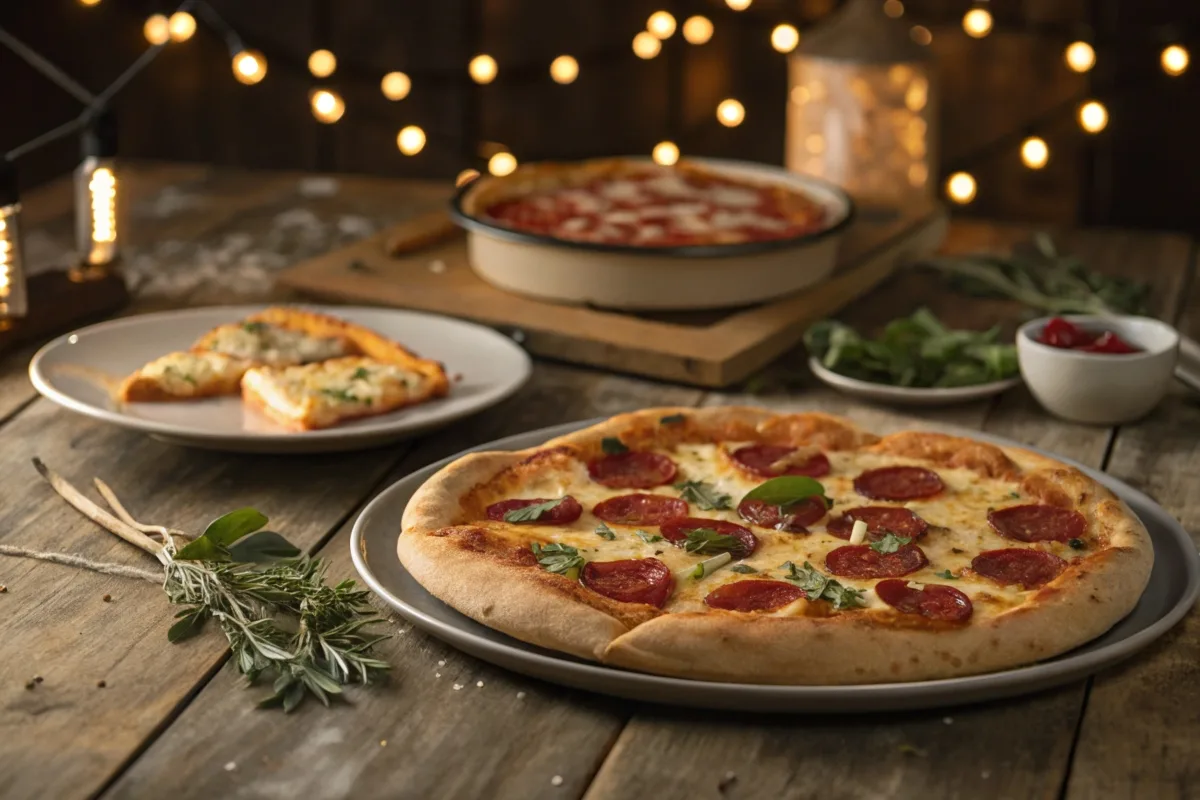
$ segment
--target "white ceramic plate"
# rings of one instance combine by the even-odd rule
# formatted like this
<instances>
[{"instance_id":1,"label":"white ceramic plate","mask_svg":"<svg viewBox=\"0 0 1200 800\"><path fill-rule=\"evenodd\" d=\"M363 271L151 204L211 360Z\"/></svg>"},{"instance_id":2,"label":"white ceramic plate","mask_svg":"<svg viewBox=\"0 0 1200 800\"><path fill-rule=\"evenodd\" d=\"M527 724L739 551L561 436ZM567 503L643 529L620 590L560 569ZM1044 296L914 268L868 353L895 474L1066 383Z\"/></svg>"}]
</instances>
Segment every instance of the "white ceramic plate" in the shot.
<instances>
[{"instance_id":1,"label":"white ceramic plate","mask_svg":"<svg viewBox=\"0 0 1200 800\"><path fill-rule=\"evenodd\" d=\"M875 383L845 376L825 368L816 357L810 357L809 366L816 377L829 386L852 396L871 401L895 405L918 406L937 406L968 402L985 398L1001 393L1021 383L1020 376L1000 381L963 387L945 388L919 388L901 387Z\"/></svg>"},{"instance_id":2,"label":"white ceramic plate","mask_svg":"<svg viewBox=\"0 0 1200 800\"><path fill-rule=\"evenodd\" d=\"M386 489L365 508L353 527L350 544L353 563L367 585L414 626L474 656L516 672L563 685L653 703L765 713L864 713L956 705L1031 693L1073 681L1125 659L1164 634L1191 609L1200 590L1200 559L1189 535L1175 519L1150 498L1116 479L1063 457L1048 455L1074 465L1115 492L1146 525L1154 546L1155 561L1148 586L1133 611L1103 635L1074 650L1041 663L983 675L918 682L848 686L778 686L698 681L666 677L605 666L521 642L480 624L434 598L404 569L395 552L401 517L412 494L437 471L462 453L424 468ZM531 447L599 421L590 420L522 434L479 446L472 450L515 450ZM1010 440L947 428L951 432L1004 446L1029 447Z\"/></svg>"},{"instance_id":3,"label":"white ceramic plate","mask_svg":"<svg viewBox=\"0 0 1200 800\"><path fill-rule=\"evenodd\" d=\"M211 449L244 452L295 453L361 449L409 437L485 409L511 395L526 381L532 368L528 355L511 340L489 328L444 317L408 311L360 307L310 307L372 329L411 348L421 356L441 361L452 378L450 396L388 414L349 422L330 429L290 433L243 404L238 397L210 398L193 402L114 404L104 380L119 380L151 360L172 351L186 349L202 334L217 325L240 319L266 306L227 306L148 314L97 324L53 340L37 353L30 364L30 378L40 394L71 410L99 420L146 433L167 442Z\"/></svg>"}]
</instances>

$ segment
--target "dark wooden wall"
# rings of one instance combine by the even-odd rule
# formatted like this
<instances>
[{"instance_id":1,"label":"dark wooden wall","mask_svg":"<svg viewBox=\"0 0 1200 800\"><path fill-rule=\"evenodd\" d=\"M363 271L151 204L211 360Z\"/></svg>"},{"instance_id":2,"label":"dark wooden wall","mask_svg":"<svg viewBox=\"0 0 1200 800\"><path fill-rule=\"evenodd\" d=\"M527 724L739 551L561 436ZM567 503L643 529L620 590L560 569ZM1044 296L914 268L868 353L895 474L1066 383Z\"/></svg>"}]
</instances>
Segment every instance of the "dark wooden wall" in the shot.
<instances>
[{"instance_id":1,"label":"dark wooden wall","mask_svg":"<svg viewBox=\"0 0 1200 800\"><path fill-rule=\"evenodd\" d=\"M478 166L481 141L507 145L523 160L649 151L655 142L670 137L686 152L782 162L786 84L785 58L769 48L769 31L780 20L808 24L837 5L836 0L756 0L747 12L733 13L722 0L449 0L416 3L391 0L212 0L249 45L267 52L269 69L265 81L249 88L233 80L226 44L203 27L189 42L171 45L117 100L123 154L265 168L298 168L448 179L465 166ZM1200 192L1187 177L1200 171L1200 152L1193 133L1200 118L1200 67L1177 79L1163 77L1156 56L1168 23L1183 37L1200 22L1200 4L1184 0L1028 0L992 4L998 29L984 40L969 39L958 24L969 0L907 0L904 21L930 26L942 84L942 172L965 165L979 180L979 197L963 213L1038 221L1197 229ZM0 22L93 88L103 87L147 47L140 27L150 12L170 11L174 4L152 0L103 0L92 8L73 0L2 1ZM6 149L76 114L78 104L0 48L0 147ZM680 22L691 13L704 13L715 22L716 35L706 46L688 46L677 32L653 61L634 58L629 41L658 7L672 11ZM326 83L343 94L348 111L337 125L320 125L311 116L307 95L318 82L307 73L304 60L315 47L328 47L340 57L339 71ZM70 169L78 156L74 137L21 160L21 180L29 186ZM1110 128L1097 138L1081 133L1072 113L1077 98L1112 86ZM1061 48L1074 36L1101 38L1101 60L1095 72L1081 77L1064 68ZM1050 143L1052 155L1046 170L1021 168L1013 136L1035 131ZM491 53L501 65L497 82L480 88L466 80L466 63L475 52ZM395 68L414 75L412 95L394 104L381 96L378 79ZM548 62L563 52L579 58L582 73L576 83L560 87L547 77ZM406 124L419 124L430 137L425 151L411 158L398 153L394 135ZM716 123L713 108L722 97L735 96L747 106L746 123L731 130ZM991 143L1008 136L1008 149L988 151Z\"/></svg>"}]
</instances>

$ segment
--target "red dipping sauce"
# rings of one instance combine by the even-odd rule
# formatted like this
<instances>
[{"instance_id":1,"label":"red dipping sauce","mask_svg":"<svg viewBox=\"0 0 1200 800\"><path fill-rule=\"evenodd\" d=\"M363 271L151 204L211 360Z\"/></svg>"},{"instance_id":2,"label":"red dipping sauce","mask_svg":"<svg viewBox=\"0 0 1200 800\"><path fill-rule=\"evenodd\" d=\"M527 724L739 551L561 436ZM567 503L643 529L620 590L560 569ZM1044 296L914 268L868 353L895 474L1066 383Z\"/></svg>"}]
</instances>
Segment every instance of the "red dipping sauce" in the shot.
<instances>
[{"instance_id":1,"label":"red dipping sauce","mask_svg":"<svg viewBox=\"0 0 1200 800\"><path fill-rule=\"evenodd\" d=\"M1059 348L1102 354L1128 354L1142 352L1141 349L1130 344L1111 331L1096 333L1086 330L1060 317L1055 317L1045 325L1037 339L1040 343Z\"/></svg>"}]
</instances>

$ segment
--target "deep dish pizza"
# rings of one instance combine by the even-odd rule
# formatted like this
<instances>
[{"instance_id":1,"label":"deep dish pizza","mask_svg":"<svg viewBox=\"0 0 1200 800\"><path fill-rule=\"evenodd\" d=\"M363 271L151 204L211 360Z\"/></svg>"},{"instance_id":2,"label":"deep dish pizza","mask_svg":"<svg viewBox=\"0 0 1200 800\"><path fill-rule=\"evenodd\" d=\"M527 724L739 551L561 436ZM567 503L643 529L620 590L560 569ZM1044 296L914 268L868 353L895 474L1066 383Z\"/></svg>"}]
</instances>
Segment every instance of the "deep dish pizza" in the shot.
<instances>
[{"instance_id":1,"label":"deep dish pizza","mask_svg":"<svg viewBox=\"0 0 1200 800\"><path fill-rule=\"evenodd\" d=\"M755 182L722 174L685 161L671 167L627 159L605 159L576 163L541 163L526 165L504 178L490 178L467 196L467 212L487 221L523 232L574 241L653 248L730 244L793 239L828 227L826 207L804 194L779 183Z\"/></svg>"},{"instance_id":2,"label":"deep dish pizza","mask_svg":"<svg viewBox=\"0 0 1200 800\"><path fill-rule=\"evenodd\" d=\"M428 591L466 615L524 641L608 664L686 678L781 684L847 684L923 680L986 672L1047 659L1100 635L1133 609L1147 582L1154 555L1144 526L1110 491L1072 467L1028 451L935 433L905 432L879 437L825 414L780 415L752 408L671 409L625 414L527 451L472 453L442 469L415 494L405 512L397 552L405 567Z\"/></svg>"}]
</instances>

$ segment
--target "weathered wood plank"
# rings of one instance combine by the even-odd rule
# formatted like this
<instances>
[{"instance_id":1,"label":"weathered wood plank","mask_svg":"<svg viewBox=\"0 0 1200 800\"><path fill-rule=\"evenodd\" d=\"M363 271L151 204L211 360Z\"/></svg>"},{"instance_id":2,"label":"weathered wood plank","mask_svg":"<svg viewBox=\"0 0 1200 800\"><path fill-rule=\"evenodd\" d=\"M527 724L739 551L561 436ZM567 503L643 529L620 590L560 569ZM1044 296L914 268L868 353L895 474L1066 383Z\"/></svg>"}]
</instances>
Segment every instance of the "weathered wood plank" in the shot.
<instances>
[{"instance_id":1,"label":"weathered wood plank","mask_svg":"<svg viewBox=\"0 0 1200 800\"><path fill-rule=\"evenodd\" d=\"M162 796L272 798L302 795L308 798L531 798L553 792L565 797L580 796L628 715L624 704L526 679L463 655L390 615L398 636L381 646L382 655L394 665L394 677L387 685L353 693L354 707L326 711L312 704L287 717L255 710L235 671L227 664L171 727L104 796L114 798L144 797L149 791ZM538 364L531 384L503 406L428 439L391 474L396 478L459 449L497 437L570 420L610 414L656 404L689 405L699 401L700 392L566 367ZM354 576L348 557L349 522L322 552L331 561L330 577ZM238 766L228 773L219 768L230 761Z\"/></svg>"}]
</instances>

